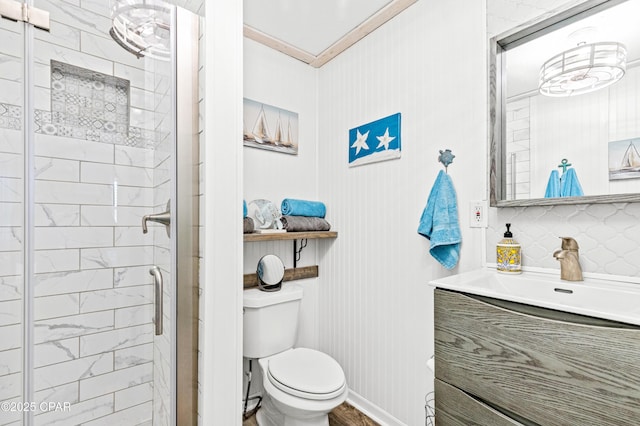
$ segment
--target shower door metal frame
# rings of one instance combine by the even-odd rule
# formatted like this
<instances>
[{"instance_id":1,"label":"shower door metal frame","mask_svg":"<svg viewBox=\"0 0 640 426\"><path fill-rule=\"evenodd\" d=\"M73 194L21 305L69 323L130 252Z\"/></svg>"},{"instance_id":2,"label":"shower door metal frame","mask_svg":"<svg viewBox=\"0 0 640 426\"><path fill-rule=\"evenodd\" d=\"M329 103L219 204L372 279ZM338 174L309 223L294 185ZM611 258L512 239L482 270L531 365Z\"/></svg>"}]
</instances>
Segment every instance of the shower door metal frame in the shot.
<instances>
[{"instance_id":1,"label":"shower door metal frame","mask_svg":"<svg viewBox=\"0 0 640 426\"><path fill-rule=\"evenodd\" d=\"M177 28L181 28L176 47L176 97L175 101L176 115L176 142L175 146L176 184L175 205L174 210L176 261L176 332L175 338L176 360L176 424L180 426L197 425L198 377L199 273L199 144L199 98L198 81L199 59L198 45L199 33L199 16L176 7ZM180 43L184 36L185 43Z\"/></svg>"}]
</instances>

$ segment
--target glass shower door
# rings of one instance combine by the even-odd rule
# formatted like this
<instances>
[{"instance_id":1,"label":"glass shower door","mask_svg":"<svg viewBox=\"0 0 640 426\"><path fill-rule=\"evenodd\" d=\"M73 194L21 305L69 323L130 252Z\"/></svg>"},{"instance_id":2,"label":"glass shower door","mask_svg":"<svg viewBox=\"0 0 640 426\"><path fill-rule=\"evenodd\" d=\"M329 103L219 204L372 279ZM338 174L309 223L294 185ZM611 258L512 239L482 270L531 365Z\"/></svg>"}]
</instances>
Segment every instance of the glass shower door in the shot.
<instances>
[{"instance_id":1,"label":"glass shower door","mask_svg":"<svg viewBox=\"0 0 640 426\"><path fill-rule=\"evenodd\" d=\"M24 196L25 192L24 165L24 120L25 116L24 99L24 28L21 23L0 19L0 101L0 425L9 424L20 420L23 416L16 405L23 401L23 345L24 261Z\"/></svg>"},{"instance_id":2,"label":"glass shower door","mask_svg":"<svg viewBox=\"0 0 640 426\"><path fill-rule=\"evenodd\" d=\"M165 211L175 196L174 173L174 62L134 55L112 39L109 1L68 2L37 0L32 5L50 12L50 32L42 31L21 23L1 20L2 42L0 48L0 199L0 385L0 399L30 404L8 414L0 411L0 424L45 425L175 425L175 361L174 290L175 238L162 225L148 221L148 232L143 234L142 217ZM28 90L20 91L22 74L31 77ZM156 329L156 318L162 317L163 329ZM17 43L5 43L5 34ZM28 123L20 128L20 116ZM15 91L19 96L17 100L9 98ZM26 50L19 42L25 39Z\"/></svg>"}]
</instances>

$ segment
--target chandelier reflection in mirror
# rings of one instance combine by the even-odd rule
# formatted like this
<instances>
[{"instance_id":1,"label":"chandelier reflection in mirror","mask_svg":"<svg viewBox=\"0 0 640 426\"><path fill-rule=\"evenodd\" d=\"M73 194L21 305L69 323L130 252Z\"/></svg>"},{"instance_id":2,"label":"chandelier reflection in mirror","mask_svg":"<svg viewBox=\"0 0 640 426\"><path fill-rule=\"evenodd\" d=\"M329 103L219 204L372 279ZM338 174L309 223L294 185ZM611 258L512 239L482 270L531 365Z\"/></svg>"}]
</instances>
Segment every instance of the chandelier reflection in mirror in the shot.
<instances>
[{"instance_id":1,"label":"chandelier reflection in mirror","mask_svg":"<svg viewBox=\"0 0 640 426\"><path fill-rule=\"evenodd\" d=\"M543 95L554 97L563 97L577 95L595 91L615 83L624 76L626 68L626 59L627 51L623 44L615 42L600 42L588 44L581 44L574 48L561 53L551 58L543 64L540 71L539 92Z\"/></svg>"},{"instance_id":2,"label":"chandelier reflection in mirror","mask_svg":"<svg viewBox=\"0 0 640 426\"><path fill-rule=\"evenodd\" d=\"M145 56L166 61L170 60L170 34L171 8L161 0L111 0L111 11L112 27L109 33L115 41L138 58Z\"/></svg>"}]
</instances>

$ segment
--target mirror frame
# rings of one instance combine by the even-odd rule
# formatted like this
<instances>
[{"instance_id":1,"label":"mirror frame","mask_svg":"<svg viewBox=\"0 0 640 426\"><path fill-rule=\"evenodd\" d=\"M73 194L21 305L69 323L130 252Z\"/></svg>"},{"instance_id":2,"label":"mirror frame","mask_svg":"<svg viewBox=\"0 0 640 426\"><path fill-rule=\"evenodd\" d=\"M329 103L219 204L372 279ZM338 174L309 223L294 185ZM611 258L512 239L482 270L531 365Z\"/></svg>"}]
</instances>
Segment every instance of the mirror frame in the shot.
<instances>
[{"instance_id":1,"label":"mirror frame","mask_svg":"<svg viewBox=\"0 0 640 426\"><path fill-rule=\"evenodd\" d=\"M621 3L628 0L589 0L579 5L552 15L544 15L536 19L490 39L489 44L489 150L490 162L489 166L490 202L490 207L515 207L560 205L640 202L640 193L602 195L575 197L549 198L535 198L515 200L506 200L506 159L504 155L505 139L506 108L504 108L504 96L506 81L506 76L503 72L504 66L504 58L503 53L510 48L518 46L568 24Z\"/></svg>"}]
</instances>

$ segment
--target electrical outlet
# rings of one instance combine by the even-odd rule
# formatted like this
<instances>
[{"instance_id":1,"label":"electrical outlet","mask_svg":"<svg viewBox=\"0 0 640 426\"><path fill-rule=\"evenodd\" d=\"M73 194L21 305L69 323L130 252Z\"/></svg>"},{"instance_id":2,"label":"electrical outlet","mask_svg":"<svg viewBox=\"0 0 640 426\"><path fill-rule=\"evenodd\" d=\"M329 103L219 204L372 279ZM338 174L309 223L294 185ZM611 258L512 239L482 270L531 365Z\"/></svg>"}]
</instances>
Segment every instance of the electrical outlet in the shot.
<instances>
[{"instance_id":1,"label":"electrical outlet","mask_svg":"<svg viewBox=\"0 0 640 426\"><path fill-rule=\"evenodd\" d=\"M487 222L488 206L487 201L482 201L474 201L470 202L469 207L469 226L477 228L487 228Z\"/></svg>"}]
</instances>

